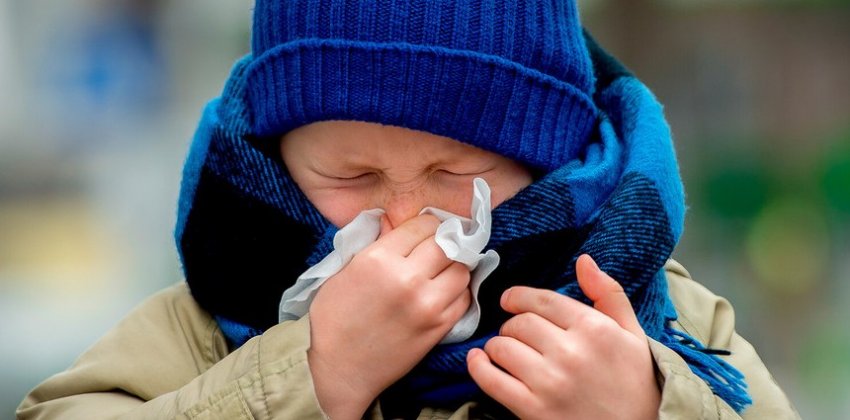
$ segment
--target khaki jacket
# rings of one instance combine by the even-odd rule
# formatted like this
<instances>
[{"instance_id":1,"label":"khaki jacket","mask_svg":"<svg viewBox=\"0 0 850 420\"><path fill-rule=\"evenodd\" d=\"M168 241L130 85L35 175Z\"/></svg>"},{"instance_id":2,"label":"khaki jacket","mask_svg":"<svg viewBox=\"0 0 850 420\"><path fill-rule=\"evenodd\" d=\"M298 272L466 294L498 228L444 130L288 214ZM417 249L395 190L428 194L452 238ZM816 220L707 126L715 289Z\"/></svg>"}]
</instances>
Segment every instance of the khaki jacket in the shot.
<instances>
[{"instance_id":1,"label":"khaki jacket","mask_svg":"<svg viewBox=\"0 0 850 420\"><path fill-rule=\"evenodd\" d=\"M147 419L158 418L238 419L326 419L317 401L307 361L309 342L309 317L282 323L231 352L216 322L196 304L184 282L154 295L138 307L77 360L69 369L50 378L33 389L17 409L18 418L104 419L109 418ZM750 344L735 333L733 310L729 303L693 281L681 265L672 261L666 266L671 296L680 316L677 326L711 348L728 349L733 353L725 358L745 375L754 404L743 413L744 418L782 419L799 417ZM657 377L663 394L658 418L693 419L733 419L739 417L725 402L715 396L675 352L650 339L650 347L657 365ZM471 402L454 412L424 409L419 419L468 419ZM366 418L382 419L379 407L375 405Z\"/></svg>"}]
</instances>

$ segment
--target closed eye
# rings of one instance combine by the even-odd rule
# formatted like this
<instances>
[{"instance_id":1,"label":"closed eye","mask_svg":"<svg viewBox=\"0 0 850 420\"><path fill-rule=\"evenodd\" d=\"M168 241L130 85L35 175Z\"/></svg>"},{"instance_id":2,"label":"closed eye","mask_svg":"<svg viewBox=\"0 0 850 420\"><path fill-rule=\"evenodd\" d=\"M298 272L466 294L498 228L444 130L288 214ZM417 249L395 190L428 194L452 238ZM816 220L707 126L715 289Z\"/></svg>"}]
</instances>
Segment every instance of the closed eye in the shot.
<instances>
[{"instance_id":1,"label":"closed eye","mask_svg":"<svg viewBox=\"0 0 850 420\"><path fill-rule=\"evenodd\" d=\"M353 181L364 180L376 175L376 173L372 172L366 172L364 173L342 176L326 175L327 177L335 180L346 181Z\"/></svg>"},{"instance_id":2,"label":"closed eye","mask_svg":"<svg viewBox=\"0 0 850 420\"><path fill-rule=\"evenodd\" d=\"M455 176L476 176L480 175L484 173L483 171L456 171L450 170L440 169L434 172L442 175Z\"/></svg>"}]
</instances>

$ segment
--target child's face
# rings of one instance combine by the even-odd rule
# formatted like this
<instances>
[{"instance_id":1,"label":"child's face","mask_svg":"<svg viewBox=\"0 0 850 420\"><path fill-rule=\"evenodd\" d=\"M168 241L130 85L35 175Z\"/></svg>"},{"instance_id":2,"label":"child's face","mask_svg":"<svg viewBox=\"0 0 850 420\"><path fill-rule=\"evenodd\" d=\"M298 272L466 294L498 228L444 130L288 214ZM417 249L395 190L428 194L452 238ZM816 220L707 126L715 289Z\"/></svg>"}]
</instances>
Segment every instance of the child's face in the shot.
<instances>
[{"instance_id":1,"label":"child's face","mask_svg":"<svg viewBox=\"0 0 850 420\"><path fill-rule=\"evenodd\" d=\"M418 214L423 207L435 207L468 217L472 195L472 181L476 176L485 179L492 189L491 203L494 207L512 196L533 181L530 173L521 165L505 157L447 138L419 131L371 123L348 121L323 121L300 127L284 135L281 142L281 153L292 177L316 208L337 227L346 225L365 209L384 208L393 227Z\"/></svg>"}]
</instances>

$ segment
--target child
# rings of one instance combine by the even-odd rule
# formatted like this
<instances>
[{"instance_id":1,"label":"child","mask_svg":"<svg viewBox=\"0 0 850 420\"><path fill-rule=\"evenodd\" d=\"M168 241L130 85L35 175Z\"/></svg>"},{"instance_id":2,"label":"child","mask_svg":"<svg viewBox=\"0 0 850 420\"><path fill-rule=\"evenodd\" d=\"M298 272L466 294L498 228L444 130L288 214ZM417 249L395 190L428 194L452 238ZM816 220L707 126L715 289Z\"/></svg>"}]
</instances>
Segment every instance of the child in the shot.
<instances>
[{"instance_id":1,"label":"child","mask_svg":"<svg viewBox=\"0 0 850 420\"><path fill-rule=\"evenodd\" d=\"M207 107L186 162L176 234L187 281L151 297L76 362L74 366L37 387L19 407L18 417L245 418L543 418L792 418L798 416L748 343L735 334L731 306L692 281L682 267L668 259L682 231L684 202L669 133L659 107L647 89L582 33L574 1L481 2L412 0L397 2L256 0L252 54L237 63L221 97ZM470 288L470 268L451 259L434 239L440 220L419 211L432 206L468 218L475 178L482 178L492 189L492 230L488 245L502 256L498 267L482 285ZM320 287L305 317L278 323L278 303L300 274L333 251L335 234L363 211L382 208L379 234ZM438 344L477 299L481 317L470 338L450 344Z\"/></svg>"}]
</instances>

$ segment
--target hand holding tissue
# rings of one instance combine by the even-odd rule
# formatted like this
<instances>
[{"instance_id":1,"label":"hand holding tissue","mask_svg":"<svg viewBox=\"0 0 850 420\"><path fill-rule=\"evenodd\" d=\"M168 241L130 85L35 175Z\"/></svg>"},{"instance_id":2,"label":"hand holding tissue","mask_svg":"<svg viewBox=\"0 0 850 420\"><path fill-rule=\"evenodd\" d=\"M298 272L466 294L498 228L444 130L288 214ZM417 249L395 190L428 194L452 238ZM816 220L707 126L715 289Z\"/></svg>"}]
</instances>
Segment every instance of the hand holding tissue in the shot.
<instances>
[{"instance_id":1,"label":"hand holding tissue","mask_svg":"<svg viewBox=\"0 0 850 420\"><path fill-rule=\"evenodd\" d=\"M473 197L470 210L471 220L443 210L429 207L423 209L420 214L431 214L441 221L435 235L435 241L449 259L464 264L471 272L469 288L472 296L472 302L464 315L443 338L439 343L453 343L465 340L473 334L480 319L480 307L477 297L480 286L485 279L498 266L499 256L494 250L482 252L489 240L491 231L490 188L482 178L476 178L473 182ZM326 281L344 268L356 255L378 239L380 232L381 217L384 212L380 209L364 210L350 223L339 230L334 237L334 250L321 261L303 273L291 287L284 291L280 305L279 321L297 319L306 314L319 289Z\"/></svg>"}]
</instances>

